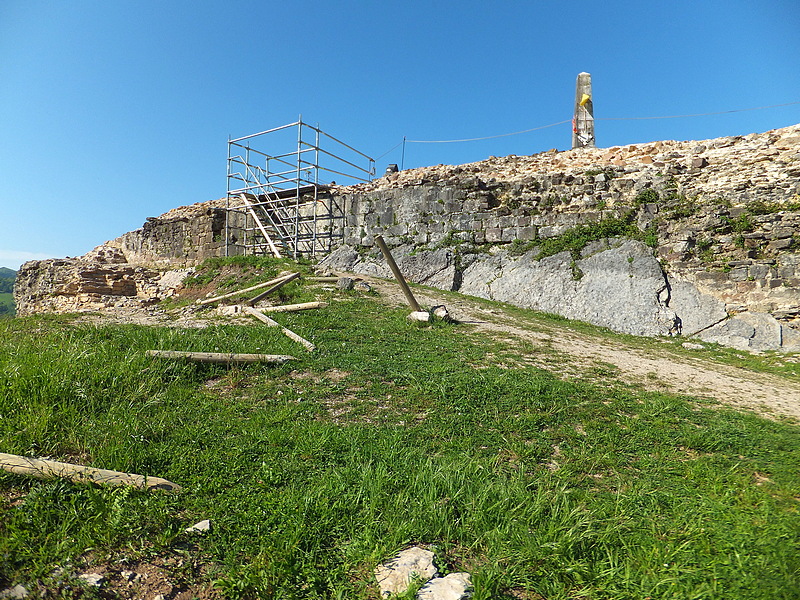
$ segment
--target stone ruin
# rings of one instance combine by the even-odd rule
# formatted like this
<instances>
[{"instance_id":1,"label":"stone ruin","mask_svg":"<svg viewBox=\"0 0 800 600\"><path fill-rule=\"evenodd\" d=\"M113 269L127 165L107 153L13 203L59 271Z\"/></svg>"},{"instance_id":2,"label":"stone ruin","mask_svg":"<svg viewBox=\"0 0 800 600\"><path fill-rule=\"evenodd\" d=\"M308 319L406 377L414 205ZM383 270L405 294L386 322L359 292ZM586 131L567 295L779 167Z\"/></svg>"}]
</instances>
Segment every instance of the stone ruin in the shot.
<instances>
[{"instance_id":1,"label":"stone ruin","mask_svg":"<svg viewBox=\"0 0 800 600\"><path fill-rule=\"evenodd\" d=\"M698 141L663 141L610 148L583 148L561 152L553 150L529 156L492 157L485 161L459 166L440 165L391 173L370 183L332 189L344 213L330 224L343 244L323 260L330 268L390 277L374 245L374 236L382 235L407 277L412 281L554 313L638 335L685 335L744 349L800 351L800 124L763 133ZM20 269L15 290L19 315L153 305L172 292L181 273L163 274L190 267L208 257L225 255L225 200L216 200L173 210L79 258L28 262ZM613 221L630 223L638 233L594 240L578 251L539 258L539 247L548 240Z\"/></svg>"}]
</instances>

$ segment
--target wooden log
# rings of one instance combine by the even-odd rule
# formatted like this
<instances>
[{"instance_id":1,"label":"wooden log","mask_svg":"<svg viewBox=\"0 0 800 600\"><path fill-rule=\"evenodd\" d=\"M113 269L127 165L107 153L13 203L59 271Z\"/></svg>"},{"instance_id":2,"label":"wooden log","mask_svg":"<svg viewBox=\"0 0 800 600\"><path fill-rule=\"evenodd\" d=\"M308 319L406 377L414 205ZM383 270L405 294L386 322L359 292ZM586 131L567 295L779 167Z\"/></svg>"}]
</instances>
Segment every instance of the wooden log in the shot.
<instances>
[{"instance_id":1,"label":"wooden log","mask_svg":"<svg viewBox=\"0 0 800 600\"><path fill-rule=\"evenodd\" d=\"M244 306L243 310L271 327L280 327L283 334L302 345L310 352L315 350L315 345L292 331L282 326L278 323L258 310L248 306Z\"/></svg>"},{"instance_id":2,"label":"wooden log","mask_svg":"<svg viewBox=\"0 0 800 600\"><path fill-rule=\"evenodd\" d=\"M407 301L414 312L420 312L421 309L392 256L382 237L381 235L375 236L375 241L385 258L390 267L405 296Z\"/></svg>"},{"instance_id":3,"label":"wooden log","mask_svg":"<svg viewBox=\"0 0 800 600\"><path fill-rule=\"evenodd\" d=\"M291 274L284 272L276 278L250 287L210 298L197 300L196 304L203 305L208 304L222 300L270 286L280 282Z\"/></svg>"},{"instance_id":4,"label":"wooden log","mask_svg":"<svg viewBox=\"0 0 800 600\"><path fill-rule=\"evenodd\" d=\"M300 273L292 273L281 281L276 283L265 291L255 297L251 299L246 303L251 306L252 306L264 298L268 295L277 290L286 284L290 282L299 277L300 277Z\"/></svg>"},{"instance_id":5,"label":"wooden log","mask_svg":"<svg viewBox=\"0 0 800 600\"><path fill-rule=\"evenodd\" d=\"M263 307L259 309L262 313L272 313L295 312L313 309L324 308L329 305L325 302L308 302L304 303L282 305L267 307Z\"/></svg>"},{"instance_id":6,"label":"wooden log","mask_svg":"<svg viewBox=\"0 0 800 600\"><path fill-rule=\"evenodd\" d=\"M118 486L126 485L145 490L163 490L174 491L181 490L180 486L165 479L96 468L44 459L26 457L10 454L0 453L0 468L11 473L31 476L45 479L61 477L76 482L91 482Z\"/></svg>"},{"instance_id":7,"label":"wooden log","mask_svg":"<svg viewBox=\"0 0 800 600\"><path fill-rule=\"evenodd\" d=\"M283 363L289 360L295 360L295 357L287 355L253 354L222 353L212 352L194 352L162 350L148 350L147 355L155 357L169 359L185 359L200 362L217 363L221 364L242 363L255 363L259 362L274 363Z\"/></svg>"}]
</instances>

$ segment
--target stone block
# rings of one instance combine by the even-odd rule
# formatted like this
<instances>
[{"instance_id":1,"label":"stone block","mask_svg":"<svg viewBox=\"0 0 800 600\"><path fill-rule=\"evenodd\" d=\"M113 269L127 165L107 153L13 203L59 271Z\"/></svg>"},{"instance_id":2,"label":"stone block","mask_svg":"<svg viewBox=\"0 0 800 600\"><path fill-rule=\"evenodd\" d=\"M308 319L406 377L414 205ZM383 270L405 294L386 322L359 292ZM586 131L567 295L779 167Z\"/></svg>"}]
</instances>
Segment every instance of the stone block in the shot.
<instances>
[{"instance_id":1,"label":"stone block","mask_svg":"<svg viewBox=\"0 0 800 600\"><path fill-rule=\"evenodd\" d=\"M517 228L513 227L509 227L511 228L502 229L501 236L501 242L511 242L517 238Z\"/></svg>"},{"instance_id":2,"label":"stone block","mask_svg":"<svg viewBox=\"0 0 800 600\"><path fill-rule=\"evenodd\" d=\"M526 227L519 227L517 233L518 239L526 241L530 241L536 238L536 227L532 226L528 226Z\"/></svg>"},{"instance_id":3,"label":"stone block","mask_svg":"<svg viewBox=\"0 0 800 600\"><path fill-rule=\"evenodd\" d=\"M793 244L793 238L786 238L784 239L777 239L768 243L766 247L767 251L774 251L786 249L791 248Z\"/></svg>"},{"instance_id":4,"label":"stone block","mask_svg":"<svg viewBox=\"0 0 800 600\"><path fill-rule=\"evenodd\" d=\"M771 239L778 239L791 238L795 232L795 228L791 227L775 227L770 233L768 237Z\"/></svg>"},{"instance_id":5,"label":"stone block","mask_svg":"<svg viewBox=\"0 0 800 600\"><path fill-rule=\"evenodd\" d=\"M485 240L490 243L494 243L502 241L502 229L495 227L485 229Z\"/></svg>"}]
</instances>

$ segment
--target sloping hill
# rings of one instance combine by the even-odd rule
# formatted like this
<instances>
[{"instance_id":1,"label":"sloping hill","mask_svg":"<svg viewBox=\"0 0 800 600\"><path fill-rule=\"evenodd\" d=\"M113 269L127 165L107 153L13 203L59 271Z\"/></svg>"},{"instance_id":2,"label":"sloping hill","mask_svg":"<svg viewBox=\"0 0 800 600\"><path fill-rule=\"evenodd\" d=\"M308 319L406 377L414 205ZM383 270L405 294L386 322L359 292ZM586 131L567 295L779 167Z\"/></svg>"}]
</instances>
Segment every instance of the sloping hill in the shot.
<instances>
[{"instance_id":1,"label":"sloping hill","mask_svg":"<svg viewBox=\"0 0 800 600\"><path fill-rule=\"evenodd\" d=\"M4 267L0 267L0 317L10 316L14 314L14 302L12 293L17 271Z\"/></svg>"}]
</instances>

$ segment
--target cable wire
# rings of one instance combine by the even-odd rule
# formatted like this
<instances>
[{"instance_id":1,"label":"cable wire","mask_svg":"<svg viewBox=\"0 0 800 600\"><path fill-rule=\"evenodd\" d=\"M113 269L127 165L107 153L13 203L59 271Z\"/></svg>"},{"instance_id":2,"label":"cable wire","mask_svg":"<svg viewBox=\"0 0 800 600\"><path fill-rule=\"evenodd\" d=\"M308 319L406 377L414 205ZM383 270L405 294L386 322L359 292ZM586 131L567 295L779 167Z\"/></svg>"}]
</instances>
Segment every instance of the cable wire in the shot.
<instances>
[{"instance_id":1,"label":"cable wire","mask_svg":"<svg viewBox=\"0 0 800 600\"><path fill-rule=\"evenodd\" d=\"M446 140L414 140L405 138L375 160L379 160L402 145L405 151L405 143L455 143L479 141L499 138L513 136L554 127L572 122L572 118L546 125L515 132L481 137ZM596 121L653 120L684 118L719 115L790 106L796 105L800 105L800 101L786 103L741 109L701 113L678 115L638 117L601 117L592 119Z\"/></svg>"},{"instance_id":2,"label":"cable wire","mask_svg":"<svg viewBox=\"0 0 800 600\"><path fill-rule=\"evenodd\" d=\"M679 115L640 117L602 117L593 119L596 121L605 121L614 120L618 121L627 120L647 120L668 119L694 117L707 116L735 113L781 107L796 105L800 104L800 101L773 105L757 107L713 112Z\"/></svg>"},{"instance_id":3,"label":"cable wire","mask_svg":"<svg viewBox=\"0 0 800 600\"><path fill-rule=\"evenodd\" d=\"M449 143L466 142L486 140L517 135L553 127L571 122L571 118L563 121L529 129L510 133L474 138L447 140L405 140L409 143Z\"/></svg>"},{"instance_id":4,"label":"cable wire","mask_svg":"<svg viewBox=\"0 0 800 600\"><path fill-rule=\"evenodd\" d=\"M403 144L404 144L405 140L406 139L403 139L394 146L373 160L377 161L379 160L390 153Z\"/></svg>"}]
</instances>

